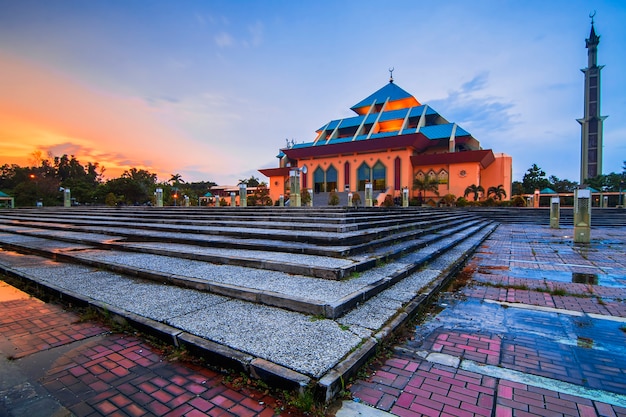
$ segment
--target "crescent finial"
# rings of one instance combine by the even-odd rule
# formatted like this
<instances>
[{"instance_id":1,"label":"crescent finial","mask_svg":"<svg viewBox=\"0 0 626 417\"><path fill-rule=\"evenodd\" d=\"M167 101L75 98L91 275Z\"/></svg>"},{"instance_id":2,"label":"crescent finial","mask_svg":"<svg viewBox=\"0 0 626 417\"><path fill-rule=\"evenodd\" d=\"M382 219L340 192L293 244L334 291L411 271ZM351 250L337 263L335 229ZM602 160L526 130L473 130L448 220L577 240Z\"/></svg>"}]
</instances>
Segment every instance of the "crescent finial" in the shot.
<instances>
[{"instance_id":1,"label":"crescent finial","mask_svg":"<svg viewBox=\"0 0 626 417\"><path fill-rule=\"evenodd\" d=\"M594 24L594 18L596 14L596 10L594 10L593 13L590 13L589 16L591 20L591 23Z\"/></svg>"}]
</instances>

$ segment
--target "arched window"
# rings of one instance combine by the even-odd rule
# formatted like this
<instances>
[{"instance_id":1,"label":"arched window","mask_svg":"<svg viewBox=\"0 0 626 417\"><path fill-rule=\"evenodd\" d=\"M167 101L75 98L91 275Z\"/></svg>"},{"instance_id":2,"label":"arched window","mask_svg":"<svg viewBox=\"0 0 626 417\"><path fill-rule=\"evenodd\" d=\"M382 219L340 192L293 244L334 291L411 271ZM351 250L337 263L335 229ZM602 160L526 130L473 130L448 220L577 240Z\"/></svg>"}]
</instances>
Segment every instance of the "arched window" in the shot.
<instances>
[{"instance_id":1,"label":"arched window","mask_svg":"<svg viewBox=\"0 0 626 417\"><path fill-rule=\"evenodd\" d=\"M439 172L438 176L438 180L440 184L448 184L449 180L449 175L447 171L443 169Z\"/></svg>"},{"instance_id":2,"label":"arched window","mask_svg":"<svg viewBox=\"0 0 626 417\"><path fill-rule=\"evenodd\" d=\"M424 180L425 176L425 175L421 170L417 172L416 176L415 176L417 180L422 181Z\"/></svg>"},{"instance_id":3,"label":"arched window","mask_svg":"<svg viewBox=\"0 0 626 417\"><path fill-rule=\"evenodd\" d=\"M332 165L327 169L326 174L326 190L329 191L333 191L338 188L337 187L338 174L337 169L333 166Z\"/></svg>"},{"instance_id":4,"label":"arched window","mask_svg":"<svg viewBox=\"0 0 626 417\"><path fill-rule=\"evenodd\" d=\"M433 180L437 180L438 182L438 178L436 174L433 170L430 170L428 173L428 175L429 179Z\"/></svg>"},{"instance_id":5,"label":"arched window","mask_svg":"<svg viewBox=\"0 0 626 417\"><path fill-rule=\"evenodd\" d=\"M319 167L314 171L313 177L314 185L314 192L316 193L323 192L325 191L324 184L324 171L321 167L317 166Z\"/></svg>"},{"instance_id":6,"label":"arched window","mask_svg":"<svg viewBox=\"0 0 626 417\"><path fill-rule=\"evenodd\" d=\"M372 174L373 188L375 190L386 190L386 166L379 161L374 165Z\"/></svg>"},{"instance_id":7,"label":"arched window","mask_svg":"<svg viewBox=\"0 0 626 417\"><path fill-rule=\"evenodd\" d=\"M400 190L401 186L401 159L397 156L394 161L394 188L396 191Z\"/></svg>"},{"instance_id":8,"label":"arched window","mask_svg":"<svg viewBox=\"0 0 626 417\"><path fill-rule=\"evenodd\" d=\"M359 167L357 171L357 187L358 191L365 191L365 183L371 181L371 169L367 163L363 162Z\"/></svg>"}]
</instances>

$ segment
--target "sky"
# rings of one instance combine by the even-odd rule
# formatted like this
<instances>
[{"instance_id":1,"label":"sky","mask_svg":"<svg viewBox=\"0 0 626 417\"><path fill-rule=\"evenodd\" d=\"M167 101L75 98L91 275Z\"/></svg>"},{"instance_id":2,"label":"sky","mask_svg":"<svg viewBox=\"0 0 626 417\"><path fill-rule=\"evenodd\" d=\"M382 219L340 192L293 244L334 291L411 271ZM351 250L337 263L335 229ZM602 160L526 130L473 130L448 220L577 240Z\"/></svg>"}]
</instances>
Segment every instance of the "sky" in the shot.
<instances>
[{"instance_id":1,"label":"sky","mask_svg":"<svg viewBox=\"0 0 626 417\"><path fill-rule=\"evenodd\" d=\"M32 165L34 155L73 155L84 165L94 161L105 167L104 177L113 179L129 168L146 169L165 181L177 173L187 182L210 181L229 186L251 176L266 180L257 169L278 167L277 153L289 139L297 143L313 141L316 130L331 120L353 116L350 107L388 83L390 67L396 84L478 138L483 148L513 156L513 180L519 180L534 163L549 175L578 182L580 169L580 126L576 119L583 117L583 68L587 66L585 39L589 36L593 11L596 32L600 37L597 62L602 65L602 115L610 116L604 122L603 174L622 171L626 147L626 0L429 1L317 0L167 0L0 0L0 164Z\"/></svg>"}]
</instances>

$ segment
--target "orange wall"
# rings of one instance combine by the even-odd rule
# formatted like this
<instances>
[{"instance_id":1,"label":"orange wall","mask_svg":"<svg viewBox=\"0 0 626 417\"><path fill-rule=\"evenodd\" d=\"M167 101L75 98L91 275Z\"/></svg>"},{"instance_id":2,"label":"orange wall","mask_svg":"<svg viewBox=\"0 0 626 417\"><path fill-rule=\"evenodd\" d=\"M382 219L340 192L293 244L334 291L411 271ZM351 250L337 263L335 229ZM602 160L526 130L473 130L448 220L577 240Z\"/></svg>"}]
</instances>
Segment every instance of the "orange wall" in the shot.
<instances>
[{"instance_id":1,"label":"orange wall","mask_svg":"<svg viewBox=\"0 0 626 417\"><path fill-rule=\"evenodd\" d=\"M410 161L411 151L406 150L390 150L386 152L381 152L365 154L355 154L336 156L322 158L302 159L298 161L299 167L307 166L308 172L308 179L307 188L313 188L314 171L319 167L326 171L332 165L338 170L338 182L337 186L339 191L344 191L346 185L349 185L351 191L357 191L358 182L357 177L357 171L360 165L364 162L368 164L371 168L379 161L385 165L386 169L386 185L393 193L395 170L395 161L396 157L400 157L401 161L400 172L400 182L401 188L405 186L412 188L412 170ZM346 162L350 162L350 184L345 184L344 167Z\"/></svg>"},{"instance_id":2,"label":"orange wall","mask_svg":"<svg viewBox=\"0 0 626 417\"><path fill-rule=\"evenodd\" d=\"M482 172L482 185L486 192L490 186L497 187L498 185L502 185L506 192L506 198L507 200L511 198L512 177L512 157L502 153L494 154L496 160Z\"/></svg>"},{"instance_id":3,"label":"orange wall","mask_svg":"<svg viewBox=\"0 0 626 417\"><path fill-rule=\"evenodd\" d=\"M495 154L495 161L482 171L479 163L473 162L469 163L430 165L420 166L414 169L411 165L410 158L412 151L406 149L358 155L354 154L319 158L303 159L298 161L299 168L306 166L308 171L307 178L307 188L314 188L314 172L319 167L326 171L332 164L338 171L338 190L343 192L345 188L344 173L344 166L346 162L350 162L350 191L357 191L357 169L365 161L371 168L380 160L386 167L386 183L391 195L397 195L401 190L394 190L395 160L399 156L401 160L400 186L409 188L411 197L418 197L418 191L412 189L414 175L420 170L426 174L431 170L437 173L442 169L448 170L449 176L448 184L439 184L439 197L432 192L423 197L437 200L447 194L454 194L457 198L464 195L465 189L471 185L481 185L485 190L485 198L488 187L502 185L507 193L506 199L510 198L511 188L512 158L504 154ZM289 178L279 177L270 177L268 183L272 200L277 201L280 195L285 193L284 184ZM289 198L285 194L285 199Z\"/></svg>"}]
</instances>

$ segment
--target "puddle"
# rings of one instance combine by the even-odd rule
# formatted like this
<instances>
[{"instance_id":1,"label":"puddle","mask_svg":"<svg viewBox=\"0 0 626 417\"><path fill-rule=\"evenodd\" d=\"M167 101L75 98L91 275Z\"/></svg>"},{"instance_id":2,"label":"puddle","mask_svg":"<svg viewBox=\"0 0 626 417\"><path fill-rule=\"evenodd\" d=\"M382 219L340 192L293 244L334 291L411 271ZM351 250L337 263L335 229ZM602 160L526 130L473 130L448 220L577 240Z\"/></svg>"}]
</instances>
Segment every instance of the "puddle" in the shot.
<instances>
[{"instance_id":1,"label":"puddle","mask_svg":"<svg viewBox=\"0 0 626 417\"><path fill-rule=\"evenodd\" d=\"M604 274L584 273L565 271L549 271L538 269L523 268L517 267L511 267L508 275L517 278L524 278L542 280L546 280L565 283L575 283L595 285L618 288L624 288L626 286L622 277L610 274Z\"/></svg>"},{"instance_id":2,"label":"puddle","mask_svg":"<svg viewBox=\"0 0 626 417\"><path fill-rule=\"evenodd\" d=\"M5 281L0 281L0 302L20 300L23 299L29 299L30 295L4 282Z\"/></svg>"},{"instance_id":3,"label":"puddle","mask_svg":"<svg viewBox=\"0 0 626 417\"><path fill-rule=\"evenodd\" d=\"M599 279L597 274L581 273L576 272L572 273L572 283L589 284L594 285L598 285L599 283Z\"/></svg>"},{"instance_id":4,"label":"puddle","mask_svg":"<svg viewBox=\"0 0 626 417\"><path fill-rule=\"evenodd\" d=\"M577 346L580 347L588 349L592 349L594 344L594 343L593 339L588 338L579 336L577 339Z\"/></svg>"}]
</instances>

